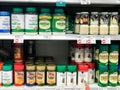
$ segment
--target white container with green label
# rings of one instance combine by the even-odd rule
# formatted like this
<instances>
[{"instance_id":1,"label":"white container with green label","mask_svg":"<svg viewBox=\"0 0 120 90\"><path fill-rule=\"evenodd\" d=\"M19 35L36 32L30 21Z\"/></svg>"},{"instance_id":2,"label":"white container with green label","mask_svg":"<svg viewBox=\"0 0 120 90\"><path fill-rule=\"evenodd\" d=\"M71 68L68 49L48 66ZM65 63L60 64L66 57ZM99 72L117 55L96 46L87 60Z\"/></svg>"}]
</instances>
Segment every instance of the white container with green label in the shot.
<instances>
[{"instance_id":1,"label":"white container with green label","mask_svg":"<svg viewBox=\"0 0 120 90\"><path fill-rule=\"evenodd\" d=\"M23 9L21 8L13 8L13 12L11 16L11 24L12 28L11 26L12 32L12 34L24 34L24 18Z\"/></svg>"},{"instance_id":2,"label":"white container with green label","mask_svg":"<svg viewBox=\"0 0 120 90\"><path fill-rule=\"evenodd\" d=\"M44 35L51 35L52 25L52 17L50 13L50 9L46 8L42 8L40 11L39 18L39 34Z\"/></svg>"},{"instance_id":3,"label":"white container with green label","mask_svg":"<svg viewBox=\"0 0 120 90\"><path fill-rule=\"evenodd\" d=\"M25 21L25 34L37 34L38 32L38 15L36 13L36 8L31 7L27 7L29 8L26 8Z\"/></svg>"},{"instance_id":4,"label":"white container with green label","mask_svg":"<svg viewBox=\"0 0 120 90\"><path fill-rule=\"evenodd\" d=\"M66 29L66 17L64 13L64 10L62 9L55 9L55 12L53 16L53 22L51 23L53 23L52 27L53 35L59 35L63 34L64 36Z\"/></svg>"}]
</instances>

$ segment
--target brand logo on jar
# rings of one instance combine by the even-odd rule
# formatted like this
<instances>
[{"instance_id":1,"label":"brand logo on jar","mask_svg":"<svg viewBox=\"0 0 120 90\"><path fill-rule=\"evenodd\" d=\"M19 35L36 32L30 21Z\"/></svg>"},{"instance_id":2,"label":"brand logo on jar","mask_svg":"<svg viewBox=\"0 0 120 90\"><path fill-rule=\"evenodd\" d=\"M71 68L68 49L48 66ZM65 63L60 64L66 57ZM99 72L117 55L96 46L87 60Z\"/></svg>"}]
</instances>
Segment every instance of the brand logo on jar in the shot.
<instances>
[{"instance_id":1,"label":"brand logo on jar","mask_svg":"<svg viewBox=\"0 0 120 90\"><path fill-rule=\"evenodd\" d=\"M37 73L38 76L43 76L43 73Z\"/></svg>"},{"instance_id":2,"label":"brand logo on jar","mask_svg":"<svg viewBox=\"0 0 120 90\"><path fill-rule=\"evenodd\" d=\"M21 72L17 72L17 75L23 75L23 73Z\"/></svg>"},{"instance_id":3,"label":"brand logo on jar","mask_svg":"<svg viewBox=\"0 0 120 90\"><path fill-rule=\"evenodd\" d=\"M50 79L54 78L55 74L53 72L49 72L48 74L48 78L52 78Z\"/></svg>"}]
</instances>

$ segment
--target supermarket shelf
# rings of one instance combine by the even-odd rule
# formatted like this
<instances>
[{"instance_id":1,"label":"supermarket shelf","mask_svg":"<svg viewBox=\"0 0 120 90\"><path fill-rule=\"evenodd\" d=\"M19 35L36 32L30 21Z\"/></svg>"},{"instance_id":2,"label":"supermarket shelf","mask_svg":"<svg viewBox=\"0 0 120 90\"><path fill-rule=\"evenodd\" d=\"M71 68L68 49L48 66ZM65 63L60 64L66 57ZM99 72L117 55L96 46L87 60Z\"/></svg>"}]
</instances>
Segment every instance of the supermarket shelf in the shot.
<instances>
[{"instance_id":1,"label":"supermarket shelf","mask_svg":"<svg viewBox=\"0 0 120 90\"><path fill-rule=\"evenodd\" d=\"M56 3L56 1L64 1L68 4L78 4L82 3L80 2L84 0L82 0L0 0L0 2L33 2L46 3ZM120 0L87 0L90 1L91 4L118 4L119 5L120 4Z\"/></svg>"},{"instance_id":2,"label":"supermarket shelf","mask_svg":"<svg viewBox=\"0 0 120 90\"><path fill-rule=\"evenodd\" d=\"M13 35L11 34L7 35L9 34L2 35L4 34L0 35L0 40L14 40L17 36L17 38L21 38L25 40L76 40L80 38L82 39L83 38L95 38L95 40L101 40L103 38L110 38L110 40L120 40L120 35L79 35L73 34L59 35Z\"/></svg>"}]
</instances>

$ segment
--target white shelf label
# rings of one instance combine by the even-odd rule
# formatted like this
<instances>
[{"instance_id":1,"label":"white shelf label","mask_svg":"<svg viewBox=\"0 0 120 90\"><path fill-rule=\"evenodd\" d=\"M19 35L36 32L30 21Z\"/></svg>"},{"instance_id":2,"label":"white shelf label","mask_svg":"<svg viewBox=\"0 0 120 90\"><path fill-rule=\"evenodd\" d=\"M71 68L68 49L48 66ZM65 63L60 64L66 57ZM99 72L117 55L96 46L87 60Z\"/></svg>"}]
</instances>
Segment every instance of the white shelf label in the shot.
<instances>
[{"instance_id":1,"label":"white shelf label","mask_svg":"<svg viewBox=\"0 0 120 90\"><path fill-rule=\"evenodd\" d=\"M93 37L89 37L91 38L86 38L86 44L96 44L96 39Z\"/></svg>"},{"instance_id":2,"label":"white shelf label","mask_svg":"<svg viewBox=\"0 0 120 90\"><path fill-rule=\"evenodd\" d=\"M102 37L101 40L101 44L111 44L111 40L110 37Z\"/></svg>"},{"instance_id":3,"label":"white shelf label","mask_svg":"<svg viewBox=\"0 0 120 90\"><path fill-rule=\"evenodd\" d=\"M77 39L77 44L86 44L86 38L82 37L81 37Z\"/></svg>"},{"instance_id":4,"label":"white shelf label","mask_svg":"<svg viewBox=\"0 0 120 90\"><path fill-rule=\"evenodd\" d=\"M80 0L80 3L83 4L90 4L92 2L89 0Z\"/></svg>"},{"instance_id":5,"label":"white shelf label","mask_svg":"<svg viewBox=\"0 0 120 90\"><path fill-rule=\"evenodd\" d=\"M14 43L24 43L24 40L22 35L16 35L14 39Z\"/></svg>"}]
</instances>

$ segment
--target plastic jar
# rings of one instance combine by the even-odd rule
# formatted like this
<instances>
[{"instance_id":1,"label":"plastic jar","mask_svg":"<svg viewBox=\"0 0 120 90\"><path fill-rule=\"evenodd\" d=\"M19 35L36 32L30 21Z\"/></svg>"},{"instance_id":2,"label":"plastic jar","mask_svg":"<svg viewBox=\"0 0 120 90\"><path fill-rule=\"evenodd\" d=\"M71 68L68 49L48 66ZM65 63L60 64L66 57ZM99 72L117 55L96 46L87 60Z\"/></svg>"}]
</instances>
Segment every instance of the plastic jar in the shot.
<instances>
[{"instance_id":1,"label":"plastic jar","mask_svg":"<svg viewBox=\"0 0 120 90\"><path fill-rule=\"evenodd\" d=\"M21 63L14 63L14 85L16 86L20 86L24 85L24 65Z\"/></svg>"},{"instance_id":2,"label":"plastic jar","mask_svg":"<svg viewBox=\"0 0 120 90\"><path fill-rule=\"evenodd\" d=\"M86 44L85 47L84 52L85 50L84 61L85 62L92 62L92 45L88 44Z\"/></svg>"},{"instance_id":3,"label":"plastic jar","mask_svg":"<svg viewBox=\"0 0 120 90\"><path fill-rule=\"evenodd\" d=\"M95 63L87 63L88 67L88 78L89 76L88 80L89 84L91 84L95 83Z\"/></svg>"},{"instance_id":4,"label":"plastic jar","mask_svg":"<svg viewBox=\"0 0 120 90\"><path fill-rule=\"evenodd\" d=\"M99 48L99 64L104 65L108 65L108 58L109 60L108 51L108 45L100 45Z\"/></svg>"},{"instance_id":5,"label":"plastic jar","mask_svg":"<svg viewBox=\"0 0 120 90\"><path fill-rule=\"evenodd\" d=\"M98 86L105 87L108 85L108 66L106 65L102 66L104 65L99 65L99 69L98 74L99 72L98 81Z\"/></svg>"},{"instance_id":6,"label":"plastic jar","mask_svg":"<svg viewBox=\"0 0 120 90\"><path fill-rule=\"evenodd\" d=\"M80 84L84 84L88 83L88 65L84 64L79 64L78 67L78 86L82 85Z\"/></svg>"},{"instance_id":7,"label":"plastic jar","mask_svg":"<svg viewBox=\"0 0 120 90\"><path fill-rule=\"evenodd\" d=\"M84 45L80 44L77 44L75 50L75 63L80 63L84 62Z\"/></svg>"},{"instance_id":8,"label":"plastic jar","mask_svg":"<svg viewBox=\"0 0 120 90\"><path fill-rule=\"evenodd\" d=\"M52 64L48 64L47 67L47 71L46 78L47 76L46 81L47 85L55 85L56 83L56 65Z\"/></svg>"},{"instance_id":9,"label":"plastic jar","mask_svg":"<svg viewBox=\"0 0 120 90\"><path fill-rule=\"evenodd\" d=\"M119 45L110 45L110 49L109 60L109 64L112 65L118 65L119 57Z\"/></svg>"},{"instance_id":10,"label":"plastic jar","mask_svg":"<svg viewBox=\"0 0 120 90\"><path fill-rule=\"evenodd\" d=\"M62 87L66 86L66 65L57 65L57 86L62 86Z\"/></svg>"},{"instance_id":11,"label":"plastic jar","mask_svg":"<svg viewBox=\"0 0 120 90\"><path fill-rule=\"evenodd\" d=\"M76 82L77 78L77 70L76 72L77 68L76 65L68 65L67 68L67 86L76 86L77 80Z\"/></svg>"},{"instance_id":12,"label":"plastic jar","mask_svg":"<svg viewBox=\"0 0 120 90\"><path fill-rule=\"evenodd\" d=\"M2 68L2 85L5 86L11 86L13 83L13 76L12 65L10 64L4 64Z\"/></svg>"},{"instance_id":13,"label":"plastic jar","mask_svg":"<svg viewBox=\"0 0 120 90\"><path fill-rule=\"evenodd\" d=\"M119 24L118 26L119 22L118 12L112 12L110 18L110 30L109 34L114 34L115 35L119 34Z\"/></svg>"},{"instance_id":14,"label":"plastic jar","mask_svg":"<svg viewBox=\"0 0 120 90\"><path fill-rule=\"evenodd\" d=\"M38 32L38 17L37 13L36 8L32 7L28 7L27 9L26 7L25 21L25 34L37 34Z\"/></svg>"},{"instance_id":15,"label":"plastic jar","mask_svg":"<svg viewBox=\"0 0 120 90\"><path fill-rule=\"evenodd\" d=\"M81 12L80 17L80 30L79 34L89 34L89 13L87 12Z\"/></svg>"},{"instance_id":16,"label":"plastic jar","mask_svg":"<svg viewBox=\"0 0 120 90\"><path fill-rule=\"evenodd\" d=\"M0 33L10 33L10 12L6 11L0 11Z\"/></svg>"},{"instance_id":17,"label":"plastic jar","mask_svg":"<svg viewBox=\"0 0 120 90\"><path fill-rule=\"evenodd\" d=\"M35 84L35 65L31 64L27 64L26 67L26 85L29 86L34 86Z\"/></svg>"},{"instance_id":18,"label":"plastic jar","mask_svg":"<svg viewBox=\"0 0 120 90\"><path fill-rule=\"evenodd\" d=\"M79 34L80 30L80 12L77 12L75 16L75 19L74 24L75 22L74 27L75 31L74 32L75 34Z\"/></svg>"},{"instance_id":19,"label":"plastic jar","mask_svg":"<svg viewBox=\"0 0 120 90\"><path fill-rule=\"evenodd\" d=\"M44 85L45 85L45 74L46 66L43 64L38 64L36 67L36 84L41 86Z\"/></svg>"},{"instance_id":20,"label":"plastic jar","mask_svg":"<svg viewBox=\"0 0 120 90\"><path fill-rule=\"evenodd\" d=\"M118 71L118 66L116 65L110 65L109 68L109 86L117 86L118 78L118 72L117 69Z\"/></svg>"},{"instance_id":21,"label":"plastic jar","mask_svg":"<svg viewBox=\"0 0 120 90\"><path fill-rule=\"evenodd\" d=\"M93 35L99 34L99 16L98 12L91 12L90 21L90 34L95 34Z\"/></svg>"},{"instance_id":22,"label":"plastic jar","mask_svg":"<svg viewBox=\"0 0 120 90\"><path fill-rule=\"evenodd\" d=\"M61 34L65 34L66 28L66 17L64 13L64 10L62 9L55 9L53 17L53 27L52 25L53 29L52 27L53 33L53 34L57 34L57 35Z\"/></svg>"},{"instance_id":23,"label":"plastic jar","mask_svg":"<svg viewBox=\"0 0 120 90\"><path fill-rule=\"evenodd\" d=\"M40 10L39 19L39 34L44 35L45 34L46 35L50 35L52 30L52 17L50 13L50 9L48 8L43 8Z\"/></svg>"},{"instance_id":24,"label":"plastic jar","mask_svg":"<svg viewBox=\"0 0 120 90\"><path fill-rule=\"evenodd\" d=\"M23 44L21 43L17 43L15 44L14 45L14 58L15 62L23 62Z\"/></svg>"},{"instance_id":25,"label":"plastic jar","mask_svg":"<svg viewBox=\"0 0 120 90\"><path fill-rule=\"evenodd\" d=\"M109 16L108 12L101 12L100 17L100 34L101 34L105 35L103 34L107 35L109 32L109 26L108 28L109 22Z\"/></svg>"},{"instance_id":26,"label":"plastic jar","mask_svg":"<svg viewBox=\"0 0 120 90\"><path fill-rule=\"evenodd\" d=\"M24 18L23 9L21 8L13 8L13 13L11 15L11 24L12 34L15 34L13 33L18 34L24 34Z\"/></svg>"}]
</instances>

